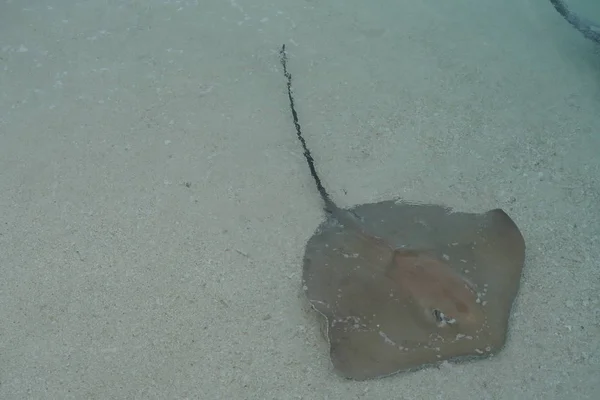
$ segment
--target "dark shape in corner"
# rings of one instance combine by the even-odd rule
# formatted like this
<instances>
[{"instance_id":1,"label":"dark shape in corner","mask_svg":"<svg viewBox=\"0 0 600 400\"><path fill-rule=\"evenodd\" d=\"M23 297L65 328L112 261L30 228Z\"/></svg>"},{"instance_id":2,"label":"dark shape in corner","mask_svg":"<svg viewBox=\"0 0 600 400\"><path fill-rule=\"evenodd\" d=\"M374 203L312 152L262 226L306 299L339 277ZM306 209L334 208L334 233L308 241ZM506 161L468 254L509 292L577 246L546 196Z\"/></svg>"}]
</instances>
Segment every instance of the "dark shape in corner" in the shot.
<instances>
[{"instance_id":1,"label":"dark shape in corner","mask_svg":"<svg viewBox=\"0 0 600 400\"><path fill-rule=\"evenodd\" d=\"M563 18L587 38L600 44L600 25L590 20L581 17L571 11L562 0L550 0L550 2Z\"/></svg>"},{"instance_id":2,"label":"dark shape in corner","mask_svg":"<svg viewBox=\"0 0 600 400\"><path fill-rule=\"evenodd\" d=\"M327 217L306 244L303 272L303 287L310 304L323 317L330 348L330 357L336 371L344 377L359 380L382 377L403 371L414 370L446 360L456 360L488 356L499 351L505 342L511 308L519 287L525 252L524 238L509 216L499 209L480 214L458 213L437 205L410 204L391 201L360 205L349 210L339 208L331 199L319 179L312 156L302 135L291 89L292 76L287 69L287 57L284 44L281 50L281 61L287 82L288 94L295 128L311 173L323 201Z\"/></svg>"}]
</instances>

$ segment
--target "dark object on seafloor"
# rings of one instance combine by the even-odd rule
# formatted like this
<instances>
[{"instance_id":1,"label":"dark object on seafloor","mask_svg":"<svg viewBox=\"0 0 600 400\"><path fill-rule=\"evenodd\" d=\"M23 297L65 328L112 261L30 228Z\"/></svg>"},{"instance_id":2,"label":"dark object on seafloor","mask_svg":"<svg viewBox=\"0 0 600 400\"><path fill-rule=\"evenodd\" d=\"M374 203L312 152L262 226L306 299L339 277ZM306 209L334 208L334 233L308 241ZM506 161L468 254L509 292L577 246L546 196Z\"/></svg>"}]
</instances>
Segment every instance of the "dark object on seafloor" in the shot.
<instances>
[{"instance_id":1,"label":"dark object on seafloor","mask_svg":"<svg viewBox=\"0 0 600 400\"><path fill-rule=\"evenodd\" d=\"M525 243L519 229L505 212L498 209L479 214L453 212L442 206L386 201L344 209L337 206L321 183L311 154L302 135L292 93L292 78L287 68L287 56L284 45L281 50L281 58L294 125L312 176L323 202L327 217L306 244L303 269L303 289L312 307L322 316L330 351L330 358L336 371L346 378L362 380L387 376L398 372L418 369L444 361L484 357L497 353L505 344L512 303L518 291L525 254Z\"/></svg>"},{"instance_id":2,"label":"dark object on seafloor","mask_svg":"<svg viewBox=\"0 0 600 400\"><path fill-rule=\"evenodd\" d=\"M600 44L600 25L590 20L581 17L569 10L569 9L562 0L549 0L554 7L564 18L568 22L579 31L587 38Z\"/></svg>"}]
</instances>

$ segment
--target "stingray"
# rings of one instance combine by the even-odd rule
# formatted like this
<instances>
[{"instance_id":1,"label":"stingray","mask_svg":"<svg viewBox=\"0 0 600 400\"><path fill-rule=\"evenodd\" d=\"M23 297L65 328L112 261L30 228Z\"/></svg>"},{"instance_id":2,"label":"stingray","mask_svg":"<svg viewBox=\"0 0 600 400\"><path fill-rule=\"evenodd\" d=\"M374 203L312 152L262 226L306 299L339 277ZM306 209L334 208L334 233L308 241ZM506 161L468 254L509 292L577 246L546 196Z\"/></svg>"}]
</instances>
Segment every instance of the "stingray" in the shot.
<instances>
[{"instance_id":1,"label":"stingray","mask_svg":"<svg viewBox=\"0 0 600 400\"><path fill-rule=\"evenodd\" d=\"M525 253L524 239L516 225L504 211L497 209L480 214L455 212L443 206L432 204L415 204L399 201L385 201L343 209L334 202L322 184L311 153L302 134L292 94L292 77L287 68L287 56L284 44L280 53L294 125L313 179L322 200L326 217L305 246L302 278L303 292L320 319L323 333L329 343L329 355L335 371L343 377L355 380L366 380L437 365L444 361L462 361L467 359L488 357L498 352L505 345L511 308L518 291Z\"/></svg>"}]
</instances>

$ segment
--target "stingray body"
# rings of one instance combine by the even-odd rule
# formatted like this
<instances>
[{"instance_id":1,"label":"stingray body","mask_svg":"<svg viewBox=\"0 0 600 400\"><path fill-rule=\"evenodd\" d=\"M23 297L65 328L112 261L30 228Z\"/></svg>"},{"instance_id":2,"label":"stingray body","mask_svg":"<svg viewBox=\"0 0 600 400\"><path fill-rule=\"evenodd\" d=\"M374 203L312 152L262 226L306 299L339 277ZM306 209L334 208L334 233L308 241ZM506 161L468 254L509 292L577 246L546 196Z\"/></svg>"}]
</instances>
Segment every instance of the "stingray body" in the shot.
<instances>
[{"instance_id":1,"label":"stingray body","mask_svg":"<svg viewBox=\"0 0 600 400\"><path fill-rule=\"evenodd\" d=\"M571 11L562 0L550 0L551 3L561 16L570 24L587 38L595 42L600 44L600 25L590 20L584 18Z\"/></svg>"},{"instance_id":2,"label":"stingray body","mask_svg":"<svg viewBox=\"0 0 600 400\"><path fill-rule=\"evenodd\" d=\"M480 214L452 212L443 206L386 201L344 209L336 205L323 186L315 168L314 161L301 132L291 90L291 75L287 70L287 59L284 46L281 51L281 60L287 81L288 94L297 136L303 147L305 157L322 200L327 217L306 244L303 271L303 288L308 301L324 320L325 331L330 347L330 358L336 371L344 377L359 380L381 377L450 360L489 356L502 348L505 342L511 306L518 290L524 259L525 244L520 231L508 215L499 209Z\"/></svg>"}]
</instances>

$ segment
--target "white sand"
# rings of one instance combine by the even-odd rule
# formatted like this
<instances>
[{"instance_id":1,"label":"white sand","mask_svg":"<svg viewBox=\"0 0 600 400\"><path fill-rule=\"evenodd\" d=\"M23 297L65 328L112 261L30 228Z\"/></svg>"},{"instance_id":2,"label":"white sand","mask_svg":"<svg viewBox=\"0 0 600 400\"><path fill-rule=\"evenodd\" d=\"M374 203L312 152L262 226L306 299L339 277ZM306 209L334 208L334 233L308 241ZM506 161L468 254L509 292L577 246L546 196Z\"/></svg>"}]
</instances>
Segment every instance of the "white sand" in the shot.
<instances>
[{"instance_id":1,"label":"white sand","mask_svg":"<svg viewBox=\"0 0 600 400\"><path fill-rule=\"evenodd\" d=\"M600 50L565 23L546 0L279 1L201 0L120 2L55 0L0 3L0 399L593 399L600 390L599 292L600 227ZM503 207L522 229L528 246L523 283L515 306L507 348L492 360L446 366L369 382L346 382L335 375L327 358L327 348L300 293L303 246L323 217L319 200L294 135L278 55L281 43L288 43L298 109L306 138L313 151L324 181L336 200L345 206L399 197L450 205L469 212Z\"/></svg>"}]
</instances>

